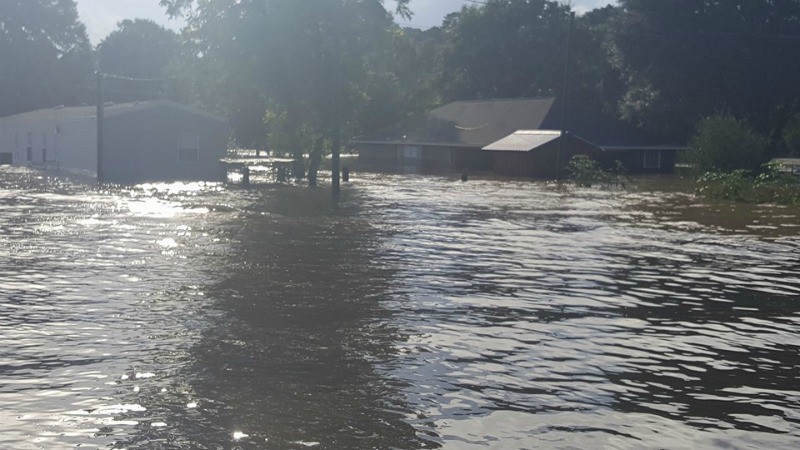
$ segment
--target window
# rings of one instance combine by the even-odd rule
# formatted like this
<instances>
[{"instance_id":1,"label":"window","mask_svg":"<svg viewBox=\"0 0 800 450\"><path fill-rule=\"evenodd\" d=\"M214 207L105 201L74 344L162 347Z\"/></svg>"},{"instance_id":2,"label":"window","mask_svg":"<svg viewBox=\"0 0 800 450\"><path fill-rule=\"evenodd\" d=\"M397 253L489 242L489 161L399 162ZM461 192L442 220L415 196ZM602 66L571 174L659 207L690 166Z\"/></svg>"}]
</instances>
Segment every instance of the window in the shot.
<instances>
[{"instance_id":1,"label":"window","mask_svg":"<svg viewBox=\"0 0 800 450\"><path fill-rule=\"evenodd\" d=\"M186 164L197 163L199 162L199 134L182 134L178 136L178 153L177 155L178 163Z\"/></svg>"},{"instance_id":2,"label":"window","mask_svg":"<svg viewBox=\"0 0 800 450\"><path fill-rule=\"evenodd\" d=\"M661 150L645 150L643 157L643 168L648 169L660 169L662 165L661 156Z\"/></svg>"},{"instance_id":3,"label":"window","mask_svg":"<svg viewBox=\"0 0 800 450\"><path fill-rule=\"evenodd\" d=\"M420 148L416 146L402 146L402 157L405 159L420 159Z\"/></svg>"}]
</instances>

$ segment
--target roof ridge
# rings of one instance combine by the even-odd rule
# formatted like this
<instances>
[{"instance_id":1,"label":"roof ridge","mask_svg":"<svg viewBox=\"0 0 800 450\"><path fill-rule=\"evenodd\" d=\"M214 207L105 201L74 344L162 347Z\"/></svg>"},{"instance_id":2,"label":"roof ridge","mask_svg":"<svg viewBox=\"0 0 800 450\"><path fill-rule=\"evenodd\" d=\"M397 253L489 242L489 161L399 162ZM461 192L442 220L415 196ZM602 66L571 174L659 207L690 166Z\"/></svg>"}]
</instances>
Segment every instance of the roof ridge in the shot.
<instances>
[{"instance_id":1,"label":"roof ridge","mask_svg":"<svg viewBox=\"0 0 800 450\"><path fill-rule=\"evenodd\" d=\"M507 98L478 99L476 100L456 100L445 104L444 106L448 104L461 103L477 103L500 102L516 102L538 100L555 100L557 96L540 96L538 97Z\"/></svg>"}]
</instances>

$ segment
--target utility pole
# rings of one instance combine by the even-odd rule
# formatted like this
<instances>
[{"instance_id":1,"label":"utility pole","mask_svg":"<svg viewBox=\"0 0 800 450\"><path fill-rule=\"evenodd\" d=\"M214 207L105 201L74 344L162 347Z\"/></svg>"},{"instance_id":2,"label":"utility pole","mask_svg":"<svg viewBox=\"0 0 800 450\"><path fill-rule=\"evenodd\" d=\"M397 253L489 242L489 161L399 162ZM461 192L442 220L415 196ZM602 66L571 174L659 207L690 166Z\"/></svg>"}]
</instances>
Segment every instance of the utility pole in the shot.
<instances>
[{"instance_id":1,"label":"utility pole","mask_svg":"<svg viewBox=\"0 0 800 450\"><path fill-rule=\"evenodd\" d=\"M337 2L333 16L334 24L334 50L333 61L335 65L334 74L334 104L335 114L333 126L331 171L332 169L332 195L334 203L338 203L340 195L340 155L341 137L342 77L342 65L341 36L342 38L341 25L342 9L345 7L344 2L341 3Z\"/></svg>"},{"instance_id":2,"label":"utility pole","mask_svg":"<svg viewBox=\"0 0 800 450\"><path fill-rule=\"evenodd\" d=\"M570 12L569 24L568 26L565 57L564 72L562 100L561 115L561 124L560 122L561 134L559 148L557 155L557 173L560 179L562 169L565 141L568 130L568 116L570 88L571 51L572 43L572 38L575 16L575 12Z\"/></svg>"},{"instance_id":3,"label":"utility pole","mask_svg":"<svg viewBox=\"0 0 800 450\"><path fill-rule=\"evenodd\" d=\"M103 163L103 157L104 147L103 136L104 114L104 104L102 78L103 74L98 70L96 73L96 78L97 124L97 135L96 139L97 143L97 180L98 184L104 182Z\"/></svg>"}]
</instances>

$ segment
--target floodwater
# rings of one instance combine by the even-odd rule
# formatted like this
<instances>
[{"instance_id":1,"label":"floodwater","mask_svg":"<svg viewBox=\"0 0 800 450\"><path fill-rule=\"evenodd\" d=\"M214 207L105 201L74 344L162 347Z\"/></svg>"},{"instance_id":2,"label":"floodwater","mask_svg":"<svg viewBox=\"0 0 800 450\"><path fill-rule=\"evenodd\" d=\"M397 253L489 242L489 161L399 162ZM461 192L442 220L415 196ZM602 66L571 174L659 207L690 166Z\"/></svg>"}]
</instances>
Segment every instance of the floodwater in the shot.
<instances>
[{"instance_id":1,"label":"floodwater","mask_svg":"<svg viewBox=\"0 0 800 450\"><path fill-rule=\"evenodd\" d=\"M257 187L247 190L213 184L160 184L98 189L18 168L0 168L0 449L123 448L132 449L569 448L800 448L800 209L701 202L687 194L652 187L625 191L567 188L535 182L479 179L464 183L447 177L354 174L338 209L331 209L326 191L292 187Z\"/></svg>"}]
</instances>

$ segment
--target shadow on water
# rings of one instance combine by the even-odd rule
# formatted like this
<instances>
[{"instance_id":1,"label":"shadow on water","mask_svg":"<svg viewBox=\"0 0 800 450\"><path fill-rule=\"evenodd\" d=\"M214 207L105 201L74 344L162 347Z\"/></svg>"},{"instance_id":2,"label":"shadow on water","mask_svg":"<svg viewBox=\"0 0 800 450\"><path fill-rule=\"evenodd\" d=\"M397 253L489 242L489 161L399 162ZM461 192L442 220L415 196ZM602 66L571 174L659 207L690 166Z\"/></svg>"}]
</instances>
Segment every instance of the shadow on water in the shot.
<instances>
[{"instance_id":1,"label":"shadow on water","mask_svg":"<svg viewBox=\"0 0 800 450\"><path fill-rule=\"evenodd\" d=\"M375 368L395 357L395 342L402 338L391 324L391 312L382 306L395 268L374 263L383 236L357 214L361 200L353 193L346 193L340 206L332 207L327 190L311 190L288 187L273 187L240 192L248 198L241 214L222 226L231 238L223 256L209 260L220 281L204 288L209 307L203 332L187 353L191 361L180 376L186 383L184 389L198 399L190 415L180 406L167 421L179 434L165 430L160 433L151 430L117 443L122 448L146 446L161 442L193 448L326 448L411 448L432 447L406 419L411 413L409 407L396 399L402 387Z\"/></svg>"}]
</instances>

